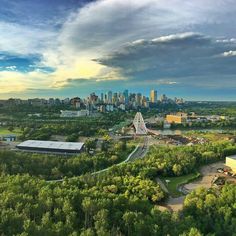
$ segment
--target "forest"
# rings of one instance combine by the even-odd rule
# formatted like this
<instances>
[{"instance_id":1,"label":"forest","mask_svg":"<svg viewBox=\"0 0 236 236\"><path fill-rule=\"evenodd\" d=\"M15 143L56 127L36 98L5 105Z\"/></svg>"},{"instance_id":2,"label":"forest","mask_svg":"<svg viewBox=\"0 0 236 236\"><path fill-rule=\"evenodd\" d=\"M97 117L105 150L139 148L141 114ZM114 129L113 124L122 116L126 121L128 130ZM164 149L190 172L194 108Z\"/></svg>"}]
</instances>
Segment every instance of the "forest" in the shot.
<instances>
[{"instance_id":1,"label":"forest","mask_svg":"<svg viewBox=\"0 0 236 236\"><path fill-rule=\"evenodd\" d=\"M235 209L236 195L236 185L227 184L221 189L199 189L186 196L183 210L178 213L172 213L168 211L160 211L158 207L168 197L155 180L155 176L177 176L190 173L204 164L222 160L227 155L236 154L236 144L226 141L221 141L213 143L186 147L153 147L144 159L112 167L108 171L98 175L91 175L83 161L83 155L80 164L77 163L78 159L68 158L72 160L68 169L64 168L69 164L58 157L32 157L32 161L28 162L30 158L20 153L15 156L11 153L1 153L0 202L0 234L5 235L80 235L84 236L107 235L126 235L130 236L143 235L179 235L184 236L217 235L233 235L236 230L236 213ZM57 177L50 172L53 166L65 171L63 176L68 176L61 182L48 182L43 178L50 179ZM66 172L74 169L73 177ZM104 158L108 158L111 153Z\"/></svg>"},{"instance_id":2,"label":"forest","mask_svg":"<svg viewBox=\"0 0 236 236\"><path fill-rule=\"evenodd\" d=\"M101 146L101 150L96 152L95 154L89 154L90 148L93 148L96 144L95 140L89 138L86 143L86 152L79 154L71 156L67 156L51 154L40 154L23 152L5 151L0 151L0 173L13 175L14 174L27 174L37 176L37 177L49 180L52 179L58 179L62 178L66 176L69 177L78 176L90 172L94 172L106 168L115 164L119 163L125 159L134 148L134 145L126 145L126 140L120 141L114 144L110 141L103 141Z\"/></svg>"}]
</instances>

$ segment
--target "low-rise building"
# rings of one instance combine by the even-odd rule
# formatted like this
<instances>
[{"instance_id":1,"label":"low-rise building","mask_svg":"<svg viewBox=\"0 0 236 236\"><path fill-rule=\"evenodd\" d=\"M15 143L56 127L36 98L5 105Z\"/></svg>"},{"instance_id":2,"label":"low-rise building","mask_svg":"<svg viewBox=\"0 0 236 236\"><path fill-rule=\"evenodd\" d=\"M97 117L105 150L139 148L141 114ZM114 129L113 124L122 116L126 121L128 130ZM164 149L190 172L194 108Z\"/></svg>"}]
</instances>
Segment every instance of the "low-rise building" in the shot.
<instances>
[{"instance_id":1,"label":"low-rise building","mask_svg":"<svg viewBox=\"0 0 236 236\"><path fill-rule=\"evenodd\" d=\"M171 124L173 123L180 124L185 123L187 120L187 115L188 114L184 113L179 112L179 113L167 115L166 117L166 121Z\"/></svg>"},{"instance_id":2,"label":"low-rise building","mask_svg":"<svg viewBox=\"0 0 236 236\"><path fill-rule=\"evenodd\" d=\"M0 136L0 141L12 142L16 141L17 138L15 134L8 134Z\"/></svg>"},{"instance_id":3,"label":"low-rise building","mask_svg":"<svg viewBox=\"0 0 236 236\"><path fill-rule=\"evenodd\" d=\"M232 169L233 172L236 173L236 155L234 155L226 157L226 166L227 166Z\"/></svg>"},{"instance_id":4,"label":"low-rise building","mask_svg":"<svg viewBox=\"0 0 236 236\"><path fill-rule=\"evenodd\" d=\"M107 104L106 107L106 111L109 112L113 112L114 111L114 107L113 104Z\"/></svg>"},{"instance_id":5,"label":"low-rise building","mask_svg":"<svg viewBox=\"0 0 236 236\"><path fill-rule=\"evenodd\" d=\"M82 117L89 116L89 111L87 110L71 111L72 110L61 110L61 112L60 117L69 118L78 117Z\"/></svg>"}]
</instances>

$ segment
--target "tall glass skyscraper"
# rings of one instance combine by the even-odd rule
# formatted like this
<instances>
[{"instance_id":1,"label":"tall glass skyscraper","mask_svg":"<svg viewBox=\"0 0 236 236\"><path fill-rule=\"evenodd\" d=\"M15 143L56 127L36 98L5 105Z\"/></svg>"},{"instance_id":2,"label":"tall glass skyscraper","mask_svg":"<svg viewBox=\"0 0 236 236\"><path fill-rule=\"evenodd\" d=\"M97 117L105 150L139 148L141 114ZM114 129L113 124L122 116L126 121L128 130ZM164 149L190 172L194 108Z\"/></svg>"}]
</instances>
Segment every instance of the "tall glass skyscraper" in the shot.
<instances>
[{"instance_id":1,"label":"tall glass skyscraper","mask_svg":"<svg viewBox=\"0 0 236 236\"><path fill-rule=\"evenodd\" d=\"M108 97L107 95L108 103L112 103L112 91L108 91Z\"/></svg>"},{"instance_id":2,"label":"tall glass skyscraper","mask_svg":"<svg viewBox=\"0 0 236 236\"><path fill-rule=\"evenodd\" d=\"M124 90L123 94L125 102L125 104L128 104L129 102L129 94L128 90Z\"/></svg>"},{"instance_id":3,"label":"tall glass skyscraper","mask_svg":"<svg viewBox=\"0 0 236 236\"><path fill-rule=\"evenodd\" d=\"M150 101L153 103L157 103L157 91L155 90L151 90L150 95Z\"/></svg>"}]
</instances>

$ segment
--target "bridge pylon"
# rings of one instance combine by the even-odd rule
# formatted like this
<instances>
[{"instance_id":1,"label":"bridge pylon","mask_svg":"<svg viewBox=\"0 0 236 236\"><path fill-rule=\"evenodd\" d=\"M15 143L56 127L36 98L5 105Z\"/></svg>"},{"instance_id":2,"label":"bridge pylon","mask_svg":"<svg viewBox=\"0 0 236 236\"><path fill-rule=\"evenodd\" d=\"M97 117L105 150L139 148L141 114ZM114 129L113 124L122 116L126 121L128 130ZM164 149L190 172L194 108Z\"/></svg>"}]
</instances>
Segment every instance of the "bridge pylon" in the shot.
<instances>
[{"instance_id":1,"label":"bridge pylon","mask_svg":"<svg viewBox=\"0 0 236 236\"><path fill-rule=\"evenodd\" d=\"M147 129L143 118L141 112L137 112L133 121L133 124L135 128L135 134L138 135L147 135L148 131Z\"/></svg>"}]
</instances>

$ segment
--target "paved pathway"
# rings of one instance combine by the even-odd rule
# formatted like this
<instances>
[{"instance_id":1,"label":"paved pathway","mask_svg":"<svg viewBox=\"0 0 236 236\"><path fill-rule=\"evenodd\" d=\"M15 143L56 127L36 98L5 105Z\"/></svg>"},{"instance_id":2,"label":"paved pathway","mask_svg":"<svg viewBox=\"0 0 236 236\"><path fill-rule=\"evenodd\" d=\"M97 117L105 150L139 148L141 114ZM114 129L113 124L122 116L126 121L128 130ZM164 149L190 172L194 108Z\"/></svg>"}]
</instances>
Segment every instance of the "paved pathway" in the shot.
<instances>
[{"instance_id":1,"label":"paved pathway","mask_svg":"<svg viewBox=\"0 0 236 236\"><path fill-rule=\"evenodd\" d=\"M116 164L117 166L128 162L135 161L133 160L144 158L147 153L149 149L149 137L145 137L144 143L142 144L139 143L136 147L129 155L126 159L118 164ZM102 173L107 171L113 167L114 165L107 168L91 173L91 175L94 175ZM57 180L51 180L46 182L59 182L63 181L63 179L59 179Z\"/></svg>"}]
</instances>

